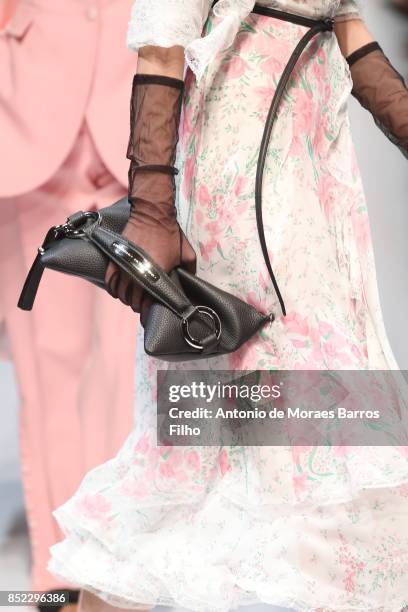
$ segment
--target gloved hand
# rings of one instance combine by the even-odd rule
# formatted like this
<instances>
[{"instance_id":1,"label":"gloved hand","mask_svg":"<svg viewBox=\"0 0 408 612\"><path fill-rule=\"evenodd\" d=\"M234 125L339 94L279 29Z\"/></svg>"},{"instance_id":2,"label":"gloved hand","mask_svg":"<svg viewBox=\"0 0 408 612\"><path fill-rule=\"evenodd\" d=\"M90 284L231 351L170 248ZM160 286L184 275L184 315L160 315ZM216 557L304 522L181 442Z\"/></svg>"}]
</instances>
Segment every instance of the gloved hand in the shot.
<instances>
[{"instance_id":1,"label":"gloved hand","mask_svg":"<svg viewBox=\"0 0 408 612\"><path fill-rule=\"evenodd\" d=\"M180 265L194 273L196 269L196 254L178 224L174 203L175 197L175 184L174 175L178 172L174 166L184 84L182 80L166 76L145 74L135 74L133 82L131 105L131 130L127 154L130 161L129 176L129 201L131 205L130 219L121 235L145 250L159 266L167 272ZM123 272L112 261L108 267L105 280L108 292L114 297L118 297L124 304L130 305L135 312L145 311L150 303L150 297Z\"/></svg>"},{"instance_id":2,"label":"gloved hand","mask_svg":"<svg viewBox=\"0 0 408 612\"><path fill-rule=\"evenodd\" d=\"M403 78L393 67L377 42L373 42L365 45L346 58L349 65L353 82L352 94L360 103L363 107L370 111L377 125L391 141L399 147L404 156L408 158L408 91Z\"/></svg>"}]
</instances>

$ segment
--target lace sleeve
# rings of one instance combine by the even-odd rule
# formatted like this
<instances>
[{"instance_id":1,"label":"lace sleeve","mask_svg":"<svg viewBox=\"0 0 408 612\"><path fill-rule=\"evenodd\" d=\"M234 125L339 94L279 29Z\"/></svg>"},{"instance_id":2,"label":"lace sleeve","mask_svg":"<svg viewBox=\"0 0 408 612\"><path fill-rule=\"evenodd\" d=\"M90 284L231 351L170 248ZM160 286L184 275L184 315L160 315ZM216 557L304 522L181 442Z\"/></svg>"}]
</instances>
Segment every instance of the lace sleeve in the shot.
<instances>
[{"instance_id":1,"label":"lace sleeve","mask_svg":"<svg viewBox=\"0 0 408 612\"><path fill-rule=\"evenodd\" d=\"M127 43L129 48L136 51L143 45L156 45L166 47L180 45L185 48L185 59L199 82L207 66L214 58L218 52L229 47L232 43L239 29L241 20L246 18L255 4L255 0L219 0L214 9L214 14L217 18L217 24L206 36L201 36L204 24L209 14L212 4L212 0L135 0L129 25Z\"/></svg>"},{"instance_id":2,"label":"lace sleeve","mask_svg":"<svg viewBox=\"0 0 408 612\"><path fill-rule=\"evenodd\" d=\"M360 14L357 2L356 0L341 0L338 10L335 17L336 21L339 22L351 20L360 18Z\"/></svg>"},{"instance_id":3,"label":"lace sleeve","mask_svg":"<svg viewBox=\"0 0 408 612\"><path fill-rule=\"evenodd\" d=\"M208 0L135 0L133 6L127 34L127 46L132 50L136 51L141 47L147 45L155 45L165 47L180 45L184 47L201 35L202 29L208 15L212 1Z\"/></svg>"}]
</instances>

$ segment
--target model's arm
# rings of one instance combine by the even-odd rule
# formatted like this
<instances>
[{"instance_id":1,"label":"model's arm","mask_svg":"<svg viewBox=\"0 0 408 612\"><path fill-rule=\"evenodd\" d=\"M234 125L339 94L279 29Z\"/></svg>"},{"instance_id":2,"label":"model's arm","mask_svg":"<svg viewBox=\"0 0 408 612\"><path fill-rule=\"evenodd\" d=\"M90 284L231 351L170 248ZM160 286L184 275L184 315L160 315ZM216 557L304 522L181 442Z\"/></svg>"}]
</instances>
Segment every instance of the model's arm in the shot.
<instances>
[{"instance_id":1,"label":"model's arm","mask_svg":"<svg viewBox=\"0 0 408 612\"><path fill-rule=\"evenodd\" d=\"M408 91L403 78L393 66L367 28L364 22L360 19L352 0L344 0L351 12L340 15L335 26L335 30L340 48L349 65L353 83L352 93L359 103L371 113L376 124L391 141L399 147L404 156L408 158Z\"/></svg>"},{"instance_id":2,"label":"model's arm","mask_svg":"<svg viewBox=\"0 0 408 612\"><path fill-rule=\"evenodd\" d=\"M143 248L155 262L167 272L180 265L194 273L196 264L196 254L178 224L175 206L175 159L184 87L185 48L193 40L200 36L209 8L209 0L135 0L128 31L128 47L137 52L137 65L131 93L131 128L127 156L130 161L128 198L130 205L130 217L122 233L125 238ZM142 323L149 304L149 297L114 265L110 264L105 278L108 291L123 302L142 314Z\"/></svg>"},{"instance_id":3,"label":"model's arm","mask_svg":"<svg viewBox=\"0 0 408 612\"><path fill-rule=\"evenodd\" d=\"M185 60L184 57L184 48L180 45L167 48L150 45L139 48L137 63L137 73L165 75L171 77L181 79L183 78Z\"/></svg>"},{"instance_id":4,"label":"model's arm","mask_svg":"<svg viewBox=\"0 0 408 612\"><path fill-rule=\"evenodd\" d=\"M374 41L374 39L367 28L363 20L359 18L355 18L350 20L337 22L335 26L335 31L341 51L346 58L358 49L367 44Z\"/></svg>"}]
</instances>

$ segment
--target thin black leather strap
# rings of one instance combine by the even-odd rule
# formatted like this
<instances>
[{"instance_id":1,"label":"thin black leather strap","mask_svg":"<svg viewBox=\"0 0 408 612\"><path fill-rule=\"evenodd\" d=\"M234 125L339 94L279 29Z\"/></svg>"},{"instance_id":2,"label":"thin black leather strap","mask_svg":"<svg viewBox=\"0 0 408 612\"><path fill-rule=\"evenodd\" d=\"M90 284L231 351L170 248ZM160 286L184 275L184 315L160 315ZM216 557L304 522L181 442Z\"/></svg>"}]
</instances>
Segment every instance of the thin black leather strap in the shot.
<instances>
[{"instance_id":1,"label":"thin black leather strap","mask_svg":"<svg viewBox=\"0 0 408 612\"><path fill-rule=\"evenodd\" d=\"M304 16L292 13L255 4L252 12L257 14L271 17L298 25L311 28L315 27L318 22L316 19L309 18Z\"/></svg>"},{"instance_id":2,"label":"thin black leather strap","mask_svg":"<svg viewBox=\"0 0 408 612\"><path fill-rule=\"evenodd\" d=\"M44 267L41 260L41 256L45 249L48 247L54 242L60 239L60 234L55 226L53 226L48 231L45 238L29 271L19 298L18 307L23 310L27 311L31 311L35 300L40 282L44 271Z\"/></svg>"},{"instance_id":3,"label":"thin black leather strap","mask_svg":"<svg viewBox=\"0 0 408 612\"><path fill-rule=\"evenodd\" d=\"M310 41L318 34L325 31L332 31L334 22L331 18L323 21L314 21L314 24L299 41L288 62L282 74L277 86L268 114L261 143L257 166L255 192L255 203L257 227L259 238L264 259L272 282L280 304L283 315L286 316L286 309L270 260L267 247L263 222L262 203L262 197L263 175L267 153L271 135L272 129L276 119L280 103L291 75L302 53Z\"/></svg>"},{"instance_id":4,"label":"thin black leather strap","mask_svg":"<svg viewBox=\"0 0 408 612\"><path fill-rule=\"evenodd\" d=\"M41 261L41 255L39 251L33 263L26 278L26 279L18 301L18 307L23 310L28 311L32 310L40 282L44 271L44 267Z\"/></svg>"},{"instance_id":5,"label":"thin black leather strap","mask_svg":"<svg viewBox=\"0 0 408 612\"><path fill-rule=\"evenodd\" d=\"M258 234L263 256L275 291L279 301L283 315L286 316L286 308L270 260L267 247L263 222L262 203L262 197L263 175L267 153L273 126L277 117L279 106L292 73L302 53L310 41L319 33L333 31L335 21L331 18L319 20L312 19L299 15L255 4L251 12L262 15L286 21L309 28L305 35L300 39L287 64L278 83L268 114L263 133L257 165L255 191L255 202L256 218ZM215 0L212 4L212 9L219 0Z\"/></svg>"}]
</instances>

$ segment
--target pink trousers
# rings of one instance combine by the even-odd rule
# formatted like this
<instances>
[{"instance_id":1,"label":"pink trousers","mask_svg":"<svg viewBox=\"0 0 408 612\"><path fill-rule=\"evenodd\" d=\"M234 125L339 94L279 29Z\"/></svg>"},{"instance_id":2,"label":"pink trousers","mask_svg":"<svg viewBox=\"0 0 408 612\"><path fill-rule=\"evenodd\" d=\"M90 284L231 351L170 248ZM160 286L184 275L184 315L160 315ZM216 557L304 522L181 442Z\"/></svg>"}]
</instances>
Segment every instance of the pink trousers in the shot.
<instances>
[{"instance_id":1,"label":"pink trousers","mask_svg":"<svg viewBox=\"0 0 408 612\"><path fill-rule=\"evenodd\" d=\"M69 214L80 209L98 208L112 203L124 195L125 190L109 173L99 158L85 124L68 158L53 178L34 192L16 198L0 200L0 318L6 331L6 342L15 366L21 402L20 411L20 435L22 476L33 557L32 589L45 590L62 586L46 570L49 555L48 548L62 538L51 512L71 496L88 470L114 456L131 429L133 420L134 349L138 322L137 315L105 292L82 280L46 270L32 312L24 312L16 308L18 296L28 270L47 229L52 225L63 222ZM29 160L22 160L21 172Z\"/></svg>"}]
</instances>

